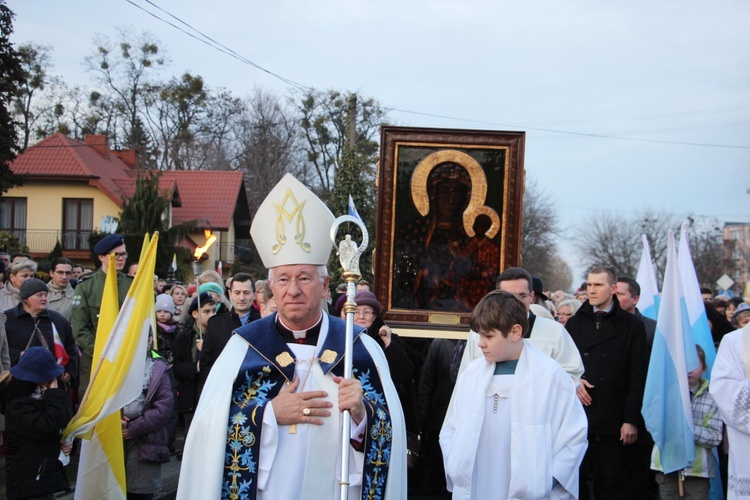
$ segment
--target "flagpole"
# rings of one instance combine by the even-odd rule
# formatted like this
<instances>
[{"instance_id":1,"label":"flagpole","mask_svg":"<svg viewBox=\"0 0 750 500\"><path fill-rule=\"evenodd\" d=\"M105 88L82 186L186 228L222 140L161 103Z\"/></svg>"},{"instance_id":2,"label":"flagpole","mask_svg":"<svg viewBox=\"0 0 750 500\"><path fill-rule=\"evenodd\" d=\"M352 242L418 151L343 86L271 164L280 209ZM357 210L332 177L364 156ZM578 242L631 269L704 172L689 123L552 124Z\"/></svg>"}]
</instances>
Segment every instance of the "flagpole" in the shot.
<instances>
[{"instance_id":1,"label":"flagpole","mask_svg":"<svg viewBox=\"0 0 750 500\"><path fill-rule=\"evenodd\" d=\"M348 233L337 245L339 258L343 269L342 276L347 284L347 300L343 306L346 313L346 322L344 368L344 378L353 378L353 348L354 316L356 309L356 304L354 300L356 289L356 282L361 275L359 268L359 258L367 247L368 241L368 232L362 220L350 215L344 215L337 218L332 225L330 232L332 242L336 245L336 233L341 223L348 222L356 224L362 232L363 240L359 248ZM351 426L351 413L346 409L342 415L341 454L340 495L341 500L347 500L349 485L349 465Z\"/></svg>"}]
</instances>

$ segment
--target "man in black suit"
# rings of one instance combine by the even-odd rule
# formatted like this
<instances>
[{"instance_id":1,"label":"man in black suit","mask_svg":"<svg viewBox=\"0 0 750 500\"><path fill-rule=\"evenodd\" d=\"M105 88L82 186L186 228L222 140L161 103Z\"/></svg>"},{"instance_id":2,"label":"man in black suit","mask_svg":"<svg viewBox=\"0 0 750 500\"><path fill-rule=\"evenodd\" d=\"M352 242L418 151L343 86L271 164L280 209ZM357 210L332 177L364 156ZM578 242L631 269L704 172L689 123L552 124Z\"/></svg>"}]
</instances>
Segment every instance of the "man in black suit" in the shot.
<instances>
[{"instance_id":1,"label":"man in black suit","mask_svg":"<svg viewBox=\"0 0 750 500\"><path fill-rule=\"evenodd\" d=\"M578 395L585 409L589 425L588 433L589 445L582 467L582 472L589 470L593 478L594 493L597 500L625 499L625 464L624 449L638 440L638 425L642 422L641 409L648 362L645 329L642 322L622 309L615 294L617 287L617 280L614 271L605 267L596 267L589 272L587 281L588 299L573 317L567 321L566 326L582 357L585 371L577 390ZM581 499L589 498L585 476L581 480Z\"/></svg>"}]
</instances>

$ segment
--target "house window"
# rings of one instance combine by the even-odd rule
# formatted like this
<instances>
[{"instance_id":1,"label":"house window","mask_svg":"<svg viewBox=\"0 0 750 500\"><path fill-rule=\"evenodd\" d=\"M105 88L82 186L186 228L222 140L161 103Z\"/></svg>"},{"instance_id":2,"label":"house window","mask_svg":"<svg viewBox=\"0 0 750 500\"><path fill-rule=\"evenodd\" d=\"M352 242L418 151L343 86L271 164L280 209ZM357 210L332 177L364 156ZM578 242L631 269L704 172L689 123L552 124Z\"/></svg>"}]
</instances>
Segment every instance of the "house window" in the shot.
<instances>
[{"instance_id":1,"label":"house window","mask_svg":"<svg viewBox=\"0 0 750 500\"><path fill-rule=\"evenodd\" d=\"M741 229L737 229L735 230L731 230L730 233L730 239L735 240L741 240L742 238L742 233Z\"/></svg>"},{"instance_id":2,"label":"house window","mask_svg":"<svg viewBox=\"0 0 750 500\"><path fill-rule=\"evenodd\" d=\"M26 245L27 213L27 199L19 197L4 197L0 199L0 231L8 232L18 237L22 245Z\"/></svg>"},{"instance_id":3,"label":"house window","mask_svg":"<svg viewBox=\"0 0 750 500\"><path fill-rule=\"evenodd\" d=\"M733 271L733 277L735 281L741 280L742 276L742 270L739 268L735 268Z\"/></svg>"},{"instance_id":4,"label":"house window","mask_svg":"<svg viewBox=\"0 0 750 500\"><path fill-rule=\"evenodd\" d=\"M89 250L88 238L93 228L93 199L63 199L63 248L66 250Z\"/></svg>"},{"instance_id":5,"label":"house window","mask_svg":"<svg viewBox=\"0 0 750 500\"><path fill-rule=\"evenodd\" d=\"M732 251L732 256L730 257L734 260L738 260L742 258L742 254L741 250L737 249L736 249Z\"/></svg>"}]
</instances>

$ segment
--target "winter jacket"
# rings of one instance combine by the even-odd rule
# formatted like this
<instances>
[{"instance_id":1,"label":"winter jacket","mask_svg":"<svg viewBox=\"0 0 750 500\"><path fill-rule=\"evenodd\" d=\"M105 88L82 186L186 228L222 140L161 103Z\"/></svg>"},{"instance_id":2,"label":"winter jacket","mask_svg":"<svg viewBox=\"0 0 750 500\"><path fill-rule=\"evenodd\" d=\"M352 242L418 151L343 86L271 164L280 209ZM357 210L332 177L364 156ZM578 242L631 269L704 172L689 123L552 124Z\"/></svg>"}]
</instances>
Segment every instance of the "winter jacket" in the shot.
<instances>
[{"instance_id":1,"label":"winter jacket","mask_svg":"<svg viewBox=\"0 0 750 500\"><path fill-rule=\"evenodd\" d=\"M61 463L58 459L60 452L60 438L71 417L70 397L64 390L52 388L45 390L41 399L35 399L28 395L22 396L18 394L28 387L31 394L34 384L13 379L8 385L3 387L0 399L0 409L6 414L6 482L8 499L35 497L69 489L69 485Z\"/></svg>"},{"instance_id":2,"label":"winter jacket","mask_svg":"<svg viewBox=\"0 0 750 500\"><path fill-rule=\"evenodd\" d=\"M226 312L217 314L209 319L207 328L204 334L204 340L203 349L201 353L201 371L198 378L204 383L211 368L216 361L235 330L241 326L240 317L232 310ZM248 322L254 321L255 317L251 311Z\"/></svg>"},{"instance_id":3,"label":"winter jacket","mask_svg":"<svg viewBox=\"0 0 750 500\"><path fill-rule=\"evenodd\" d=\"M179 327L173 348L173 362L172 369L179 384L179 390L178 409L183 412L188 411L194 411L197 405L202 386L197 368L200 352L196 350L195 341L198 335L193 321Z\"/></svg>"},{"instance_id":4,"label":"winter jacket","mask_svg":"<svg viewBox=\"0 0 750 500\"><path fill-rule=\"evenodd\" d=\"M140 417L130 420L127 424L131 439L139 439L139 461L162 463L170 462L170 452L168 446L168 435L167 424L172 414L174 399L169 380L166 363L160 359L155 359L142 411Z\"/></svg>"},{"instance_id":5,"label":"winter jacket","mask_svg":"<svg viewBox=\"0 0 750 500\"><path fill-rule=\"evenodd\" d=\"M78 381L79 359L78 349L75 343L70 324L59 312L48 309L41 312L37 318L38 322L38 327L50 351L54 354L54 335L52 325L54 325L69 359L65 365L65 372L71 376L71 385L75 387ZM7 320L5 326L7 334L11 365L14 366L18 363L20 355L27 347L38 346L44 346L37 337L29 342L35 327L35 319L23 308L24 304L20 303L12 309L6 311Z\"/></svg>"},{"instance_id":6,"label":"winter jacket","mask_svg":"<svg viewBox=\"0 0 750 500\"><path fill-rule=\"evenodd\" d=\"M20 302L19 289L13 286L10 281L7 281L4 287L0 289L0 312L5 311L14 307Z\"/></svg>"},{"instance_id":7,"label":"winter jacket","mask_svg":"<svg viewBox=\"0 0 750 500\"><path fill-rule=\"evenodd\" d=\"M367 334L376 341L384 352L389 365L391 378L395 382L404 382L412 380L415 375L415 369L413 361L410 358L406 347L402 339L396 334L392 332L390 345L386 348L384 342L379 334L379 329L385 325L384 321L378 316L367 330Z\"/></svg>"},{"instance_id":8,"label":"winter jacket","mask_svg":"<svg viewBox=\"0 0 750 500\"><path fill-rule=\"evenodd\" d=\"M641 411L648 361L646 334L643 322L620 307L617 298L613 296L613 307L601 321L597 320L592 306L587 300L575 315L569 319L565 326L573 339L581 355L585 370L583 378L595 387L587 389L592 399L591 405L584 406L589 424L589 436L615 439L619 437L622 424L627 423L638 426L642 425Z\"/></svg>"},{"instance_id":9,"label":"winter jacket","mask_svg":"<svg viewBox=\"0 0 750 500\"><path fill-rule=\"evenodd\" d=\"M58 287L49 281L48 286L49 291L48 296L48 309L50 309L58 312L69 321L71 320L74 292L72 285L68 284L66 288L62 289Z\"/></svg>"}]
</instances>

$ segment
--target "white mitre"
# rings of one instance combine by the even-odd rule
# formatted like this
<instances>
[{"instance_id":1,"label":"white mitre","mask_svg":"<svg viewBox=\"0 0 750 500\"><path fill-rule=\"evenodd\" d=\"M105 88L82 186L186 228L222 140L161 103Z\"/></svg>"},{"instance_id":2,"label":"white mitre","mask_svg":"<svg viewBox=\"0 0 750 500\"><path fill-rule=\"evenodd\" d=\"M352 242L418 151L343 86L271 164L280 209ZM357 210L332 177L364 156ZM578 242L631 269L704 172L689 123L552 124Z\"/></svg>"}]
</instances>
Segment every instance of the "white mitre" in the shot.
<instances>
[{"instance_id":1,"label":"white mitre","mask_svg":"<svg viewBox=\"0 0 750 500\"><path fill-rule=\"evenodd\" d=\"M265 267L270 269L278 266L298 264L323 265L327 264L333 245L329 233L335 218L326 205L309 189L290 174L286 174L271 191L260 206L252 223L250 233Z\"/></svg>"}]
</instances>

